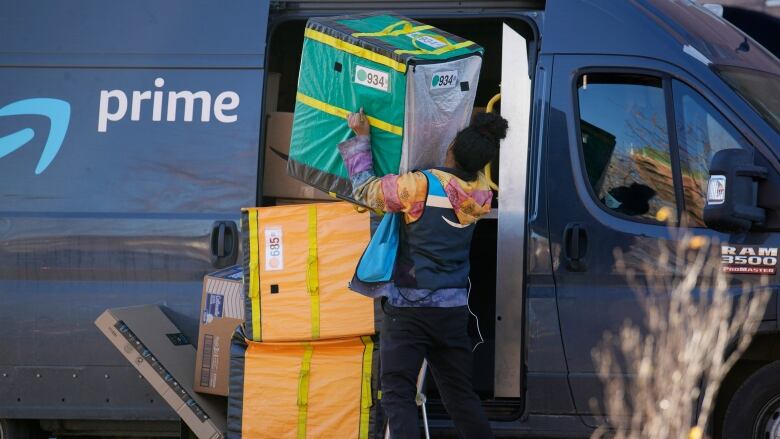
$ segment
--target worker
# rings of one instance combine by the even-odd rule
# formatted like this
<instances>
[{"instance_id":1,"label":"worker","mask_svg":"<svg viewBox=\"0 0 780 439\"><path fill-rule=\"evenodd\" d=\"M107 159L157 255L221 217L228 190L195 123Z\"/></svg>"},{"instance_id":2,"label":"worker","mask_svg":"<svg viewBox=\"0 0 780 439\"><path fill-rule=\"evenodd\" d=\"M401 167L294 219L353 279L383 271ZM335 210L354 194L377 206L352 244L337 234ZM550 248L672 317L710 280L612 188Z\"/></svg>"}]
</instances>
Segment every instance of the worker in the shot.
<instances>
[{"instance_id":1,"label":"worker","mask_svg":"<svg viewBox=\"0 0 780 439\"><path fill-rule=\"evenodd\" d=\"M427 359L445 406L460 436L469 439L484 439L494 437L479 398L472 388L472 347L468 333L469 255L475 222L490 211L493 195L486 177L480 170L497 157L500 140L505 137L508 126L507 120L494 113L478 113L470 125L458 133L447 151L444 167L379 177L374 174L369 124L362 108L359 112L350 114L347 123L356 135L338 145L353 187L353 196L359 202L377 211L402 213L404 220L401 225L398 252L391 282L383 284L382 307L385 315L380 330L382 404L387 418L392 439L419 439L420 433L416 398L416 381L423 359ZM360 286L350 285L360 293Z\"/></svg>"}]
</instances>

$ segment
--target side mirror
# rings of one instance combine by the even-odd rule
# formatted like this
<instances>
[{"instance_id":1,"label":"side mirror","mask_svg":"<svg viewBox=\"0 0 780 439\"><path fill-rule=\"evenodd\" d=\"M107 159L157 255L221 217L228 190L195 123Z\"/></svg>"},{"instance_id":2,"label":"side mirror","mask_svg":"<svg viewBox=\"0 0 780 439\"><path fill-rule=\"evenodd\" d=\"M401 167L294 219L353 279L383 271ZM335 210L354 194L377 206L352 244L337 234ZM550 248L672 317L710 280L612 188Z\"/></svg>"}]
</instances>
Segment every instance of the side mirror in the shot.
<instances>
[{"instance_id":1,"label":"side mirror","mask_svg":"<svg viewBox=\"0 0 780 439\"><path fill-rule=\"evenodd\" d=\"M752 156L749 152L738 149L727 149L716 152L711 161L709 172L709 179L703 216L705 224L712 229L725 232L743 232L748 230L755 224L762 224L766 218L766 211L758 206L758 182L767 178L768 172L766 168L755 165Z\"/></svg>"}]
</instances>

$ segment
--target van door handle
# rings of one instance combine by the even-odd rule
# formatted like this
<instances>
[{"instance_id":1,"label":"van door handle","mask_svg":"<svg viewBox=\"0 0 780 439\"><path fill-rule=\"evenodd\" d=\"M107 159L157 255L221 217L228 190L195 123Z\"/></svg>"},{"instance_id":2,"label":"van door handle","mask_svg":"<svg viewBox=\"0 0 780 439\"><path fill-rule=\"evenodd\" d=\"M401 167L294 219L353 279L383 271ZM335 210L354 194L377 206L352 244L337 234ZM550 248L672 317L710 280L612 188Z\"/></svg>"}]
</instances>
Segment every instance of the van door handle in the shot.
<instances>
[{"instance_id":1,"label":"van door handle","mask_svg":"<svg viewBox=\"0 0 780 439\"><path fill-rule=\"evenodd\" d=\"M215 221L212 226L210 239L211 261L212 265L216 268L223 268L235 264L238 256L238 248L239 236L238 229L234 221Z\"/></svg>"},{"instance_id":2,"label":"van door handle","mask_svg":"<svg viewBox=\"0 0 780 439\"><path fill-rule=\"evenodd\" d=\"M586 265L584 259L587 252L587 243L588 245L587 233L584 227L578 223L571 223L566 226L564 233L563 252L566 262L566 266L569 271L581 272L586 271Z\"/></svg>"},{"instance_id":3,"label":"van door handle","mask_svg":"<svg viewBox=\"0 0 780 439\"><path fill-rule=\"evenodd\" d=\"M221 222L218 227L217 250L217 257L225 257L225 241L224 243L225 238L226 224Z\"/></svg>"}]
</instances>

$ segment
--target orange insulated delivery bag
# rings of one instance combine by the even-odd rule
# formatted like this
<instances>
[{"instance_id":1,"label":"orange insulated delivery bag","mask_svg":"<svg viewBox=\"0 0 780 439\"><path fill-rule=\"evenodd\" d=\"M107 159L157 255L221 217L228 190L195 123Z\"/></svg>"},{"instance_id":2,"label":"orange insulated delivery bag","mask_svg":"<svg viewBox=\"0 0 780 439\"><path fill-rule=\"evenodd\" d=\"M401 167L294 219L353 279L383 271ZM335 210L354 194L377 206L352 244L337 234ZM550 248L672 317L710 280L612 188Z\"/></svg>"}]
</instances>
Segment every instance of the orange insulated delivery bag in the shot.
<instances>
[{"instance_id":1,"label":"orange insulated delivery bag","mask_svg":"<svg viewBox=\"0 0 780 439\"><path fill-rule=\"evenodd\" d=\"M375 334L375 304L373 300L347 289L356 265L370 238L369 213L358 213L349 203L337 202L254 208L244 209L242 217L245 269L244 287L246 291L246 337L255 341L290 341L313 340Z\"/></svg>"},{"instance_id":2,"label":"orange insulated delivery bag","mask_svg":"<svg viewBox=\"0 0 780 439\"><path fill-rule=\"evenodd\" d=\"M355 337L307 342L261 343L248 341L239 330L233 339L228 417L228 439L378 439L382 437L379 399L378 348L371 336Z\"/></svg>"}]
</instances>

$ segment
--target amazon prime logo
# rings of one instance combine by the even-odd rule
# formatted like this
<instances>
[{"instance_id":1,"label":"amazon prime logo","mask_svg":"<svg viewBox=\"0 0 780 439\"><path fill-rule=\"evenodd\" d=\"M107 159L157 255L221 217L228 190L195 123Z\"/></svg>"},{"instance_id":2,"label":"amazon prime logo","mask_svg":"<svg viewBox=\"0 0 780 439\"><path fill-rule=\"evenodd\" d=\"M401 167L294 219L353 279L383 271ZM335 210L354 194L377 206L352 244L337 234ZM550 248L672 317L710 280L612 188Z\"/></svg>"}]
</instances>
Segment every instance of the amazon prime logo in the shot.
<instances>
[{"instance_id":1,"label":"amazon prime logo","mask_svg":"<svg viewBox=\"0 0 780 439\"><path fill-rule=\"evenodd\" d=\"M234 91L223 91L213 98L211 93L203 90L194 92L188 90L167 92L160 90L165 84L164 78L159 77L154 80L155 90L134 90L127 92L119 89L109 90L101 90L98 117L98 132L107 133L109 122L117 122L125 119L129 109L130 121L136 122L145 117L150 117L153 122L176 122L178 116L185 122L191 122L196 118L196 101L200 107L200 113L199 118L201 122L210 122L212 113L215 119L222 123L232 123L238 121L238 115L234 113L240 102L240 96Z\"/></svg>"},{"instance_id":2,"label":"amazon prime logo","mask_svg":"<svg viewBox=\"0 0 780 439\"><path fill-rule=\"evenodd\" d=\"M70 103L62 100L50 98L32 98L17 101L0 108L0 117L5 116L33 115L47 117L50 121L50 130L41 155L35 170L36 175L41 174L51 163L59 151L68 129L71 111ZM0 137L0 159L19 149L35 137L35 131L30 128L25 128L14 133Z\"/></svg>"}]
</instances>

